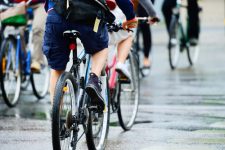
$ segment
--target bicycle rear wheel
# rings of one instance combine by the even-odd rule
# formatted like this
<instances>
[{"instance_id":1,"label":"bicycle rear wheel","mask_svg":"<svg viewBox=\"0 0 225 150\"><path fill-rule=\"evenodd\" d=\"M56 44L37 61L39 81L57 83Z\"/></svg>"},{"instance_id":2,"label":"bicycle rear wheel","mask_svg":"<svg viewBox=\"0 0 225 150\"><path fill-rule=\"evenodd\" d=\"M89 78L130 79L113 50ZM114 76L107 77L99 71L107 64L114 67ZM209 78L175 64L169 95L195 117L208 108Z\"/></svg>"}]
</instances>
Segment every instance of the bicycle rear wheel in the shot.
<instances>
[{"instance_id":1,"label":"bicycle rear wheel","mask_svg":"<svg viewBox=\"0 0 225 150\"><path fill-rule=\"evenodd\" d=\"M127 62L129 66L132 78L130 84L128 81L127 83L119 79L119 83L117 88L119 88L117 97L119 106L118 110L118 114L119 122L121 126L125 131L130 130L134 123L137 113L138 109L139 97L140 82L139 77L139 66L138 61L136 57L137 57L135 52L130 52Z\"/></svg>"},{"instance_id":2,"label":"bicycle rear wheel","mask_svg":"<svg viewBox=\"0 0 225 150\"><path fill-rule=\"evenodd\" d=\"M181 49L180 44L181 46L180 39L181 35L180 30L180 25L178 21L178 18L176 16L172 16L172 17L169 29L169 43L168 47L169 51L169 61L171 69L174 70L176 68L179 61L179 60Z\"/></svg>"},{"instance_id":3,"label":"bicycle rear wheel","mask_svg":"<svg viewBox=\"0 0 225 150\"><path fill-rule=\"evenodd\" d=\"M89 112L89 116L87 130L86 137L87 143L89 150L102 150L105 148L106 144L107 137L109 128L110 112L109 92L108 81L106 76L102 76L102 89L104 89L104 91L102 91L102 96L104 93L104 97L106 105L107 105L103 113L96 110L90 110ZM85 97L88 98L90 97Z\"/></svg>"},{"instance_id":4,"label":"bicycle rear wheel","mask_svg":"<svg viewBox=\"0 0 225 150\"><path fill-rule=\"evenodd\" d=\"M21 68L20 63L16 62L17 58L16 46L16 42L13 38L9 37L9 38L4 39L1 49L0 58L0 79L2 92L3 98L6 104L10 107L14 107L18 102L20 94L21 78Z\"/></svg>"},{"instance_id":5,"label":"bicycle rear wheel","mask_svg":"<svg viewBox=\"0 0 225 150\"><path fill-rule=\"evenodd\" d=\"M48 91L49 87L50 72L49 68L47 64L47 61L44 66L43 64L41 67L40 73L31 73L31 82L33 90L33 91L35 95L38 99L41 99L45 97Z\"/></svg>"},{"instance_id":6,"label":"bicycle rear wheel","mask_svg":"<svg viewBox=\"0 0 225 150\"><path fill-rule=\"evenodd\" d=\"M77 122L73 122L73 118L71 117L75 115L75 110L77 110L76 106L76 102L78 99L78 88L76 82L71 74L71 73L66 72L62 74L57 82L53 101L52 116L52 142L53 150L75 150L76 148L76 144L79 130L75 130L73 127L73 124L78 124Z\"/></svg>"},{"instance_id":7,"label":"bicycle rear wheel","mask_svg":"<svg viewBox=\"0 0 225 150\"><path fill-rule=\"evenodd\" d=\"M187 50L187 54L189 62L189 63L191 66L195 64L197 62L199 55L200 50L199 45L195 45L195 46L190 45L188 49Z\"/></svg>"}]
</instances>

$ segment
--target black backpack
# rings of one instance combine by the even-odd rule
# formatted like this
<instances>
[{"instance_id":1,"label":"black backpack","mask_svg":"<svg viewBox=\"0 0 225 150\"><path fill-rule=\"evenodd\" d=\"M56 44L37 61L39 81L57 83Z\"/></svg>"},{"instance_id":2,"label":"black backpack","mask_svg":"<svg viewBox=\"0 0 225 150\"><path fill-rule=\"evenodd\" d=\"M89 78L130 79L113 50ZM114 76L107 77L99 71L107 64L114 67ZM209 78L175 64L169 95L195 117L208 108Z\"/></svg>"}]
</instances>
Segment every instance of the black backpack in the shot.
<instances>
[{"instance_id":1,"label":"black backpack","mask_svg":"<svg viewBox=\"0 0 225 150\"><path fill-rule=\"evenodd\" d=\"M107 23L105 22L112 23L113 23L115 19L115 17L110 11L106 4L105 0L53 0L53 2L55 2L54 8L57 13L65 18L67 21L72 22L90 25L94 25L97 17L101 22Z\"/></svg>"}]
</instances>

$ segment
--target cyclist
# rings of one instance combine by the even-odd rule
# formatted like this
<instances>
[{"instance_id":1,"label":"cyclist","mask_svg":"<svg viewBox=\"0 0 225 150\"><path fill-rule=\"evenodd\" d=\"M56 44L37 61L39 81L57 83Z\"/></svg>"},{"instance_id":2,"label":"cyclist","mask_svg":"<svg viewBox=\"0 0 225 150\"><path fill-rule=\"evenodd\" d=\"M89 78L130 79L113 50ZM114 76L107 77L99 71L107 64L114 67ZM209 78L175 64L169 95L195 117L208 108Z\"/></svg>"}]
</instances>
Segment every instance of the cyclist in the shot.
<instances>
[{"instance_id":1,"label":"cyclist","mask_svg":"<svg viewBox=\"0 0 225 150\"><path fill-rule=\"evenodd\" d=\"M90 76L87 84L85 88L86 92L91 98L91 105L99 105L104 108L104 102L103 98L101 94L101 90L99 78L101 72L106 62L108 54L108 33L107 29L105 25L99 26L97 33L93 31L93 27L89 25L77 23L71 23L67 21L61 16L57 13L54 6L54 1L46 0L46 4L45 7L48 13L46 23L45 35L44 36L43 51L46 56L48 60L48 64L49 64L51 68L50 87L50 91L51 101L53 100L53 96L56 82L60 75L65 71L66 65L69 60L69 53L70 51L65 48L68 46L68 41L65 40L62 33L66 30L72 30L70 29L76 30L80 32L81 36L80 38L82 42L85 49L86 53L90 54L92 59L92 66ZM133 11L133 7L132 3L128 0L116 0L118 5L126 16L126 20L124 24L126 24L127 28L132 28L137 26L137 20L135 19L135 15Z\"/></svg>"},{"instance_id":2,"label":"cyclist","mask_svg":"<svg viewBox=\"0 0 225 150\"><path fill-rule=\"evenodd\" d=\"M128 33L127 31L118 31L120 32L110 34L110 45L114 45L118 44L117 48L118 50L118 59L116 67L117 72L124 76L130 80L131 80L131 76L126 65L125 66L125 61L128 55L132 45L133 38L132 33ZM134 5L134 9L137 9L139 3L146 9L148 13L151 18L149 18L149 22L154 24L155 18L157 22L158 21L158 17L157 19L156 14L151 2L152 1L146 0L142 0L140 1L133 1ZM114 7L111 7L111 9L114 15L116 16L118 22L119 21L124 20L125 16L121 13L120 9L115 5ZM112 0L109 1L112 3ZM123 26L125 26L124 23Z\"/></svg>"},{"instance_id":3,"label":"cyclist","mask_svg":"<svg viewBox=\"0 0 225 150\"><path fill-rule=\"evenodd\" d=\"M41 68L41 64L44 64L44 56L42 50L42 46L44 30L45 26L46 14L44 8L44 4L45 0L32 0L30 4L28 5L33 9L33 13L32 30L32 34L33 38L32 41L33 45L32 56L31 70L34 72L35 72L39 73ZM19 3L26 0L5 0L1 2L6 4L10 3ZM24 34L23 32L24 28L22 27L20 28L21 32L21 36L24 40ZM23 40L22 45L23 49L25 49L25 44Z\"/></svg>"},{"instance_id":4,"label":"cyclist","mask_svg":"<svg viewBox=\"0 0 225 150\"><path fill-rule=\"evenodd\" d=\"M189 28L188 29L188 33L189 41L191 45L197 45L198 43L199 35L200 31L200 27L199 14L200 8L199 8L197 0L187 0L188 4L188 13L189 19L188 23ZM178 0L164 0L164 2L162 8L163 13L165 18L166 23L167 31L169 31L169 27L171 19L172 13L173 8L176 6L176 1ZM177 41L172 40L175 42Z\"/></svg>"},{"instance_id":5,"label":"cyclist","mask_svg":"<svg viewBox=\"0 0 225 150\"><path fill-rule=\"evenodd\" d=\"M151 63L152 63L149 57L150 52L151 54L152 42L152 38L150 26L147 24L139 24L138 28L140 32L141 34L142 32L143 40L144 47L143 49L144 57L142 71L143 75L146 76L148 75L151 67ZM149 16L148 12L147 12L141 4L140 6L139 4L137 13L139 17L145 17ZM154 2L154 0L148 0L151 1L153 4Z\"/></svg>"}]
</instances>

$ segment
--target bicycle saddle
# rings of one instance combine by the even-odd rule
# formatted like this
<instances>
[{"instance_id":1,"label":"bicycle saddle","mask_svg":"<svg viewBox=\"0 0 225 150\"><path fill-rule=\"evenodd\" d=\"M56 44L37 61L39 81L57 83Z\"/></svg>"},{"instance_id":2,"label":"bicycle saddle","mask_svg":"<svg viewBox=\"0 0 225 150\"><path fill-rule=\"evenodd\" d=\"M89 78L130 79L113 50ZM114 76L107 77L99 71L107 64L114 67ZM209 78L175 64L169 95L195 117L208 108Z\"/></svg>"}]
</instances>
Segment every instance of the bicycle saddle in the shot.
<instances>
[{"instance_id":1,"label":"bicycle saddle","mask_svg":"<svg viewBox=\"0 0 225 150\"><path fill-rule=\"evenodd\" d=\"M63 34L64 37L70 39L75 39L80 37L80 33L78 31L74 30L66 30L68 31L64 31Z\"/></svg>"}]
</instances>

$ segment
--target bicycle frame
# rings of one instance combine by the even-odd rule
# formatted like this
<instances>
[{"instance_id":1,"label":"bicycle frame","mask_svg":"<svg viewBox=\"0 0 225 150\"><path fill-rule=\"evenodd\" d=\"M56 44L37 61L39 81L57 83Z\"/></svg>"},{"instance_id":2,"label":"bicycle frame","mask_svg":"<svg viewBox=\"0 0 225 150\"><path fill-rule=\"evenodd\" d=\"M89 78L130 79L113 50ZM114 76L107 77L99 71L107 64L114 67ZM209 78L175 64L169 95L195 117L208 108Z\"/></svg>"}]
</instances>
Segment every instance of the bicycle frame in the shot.
<instances>
[{"instance_id":1,"label":"bicycle frame","mask_svg":"<svg viewBox=\"0 0 225 150\"><path fill-rule=\"evenodd\" d=\"M30 75L31 73L30 65L31 63L31 53L29 49L27 52L22 50L21 40L21 36L19 35L18 34L16 38L17 40L16 56L16 69L19 69L20 61L21 59L22 65L22 70L24 75Z\"/></svg>"},{"instance_id":2,"label":"bicycle frame","mask_svg":"<svg viewBox=\"0 0 225 150\"><path fill-rule=\"evenodd\" d=\"M116 56L115 54L113 57L113 59L112 63L107 65L106 70L106 71L109 76L111 70L111 75L109 79L109 87L110 89L114 89L116 86L116 81L117 73L115 69L116 61L117 63Z\"/></svg>"},{"instance_id":3,"label":"bicycle frame","mask_svg":"<svg viewBox=\"0 0 225 150\"><path fill-rule=\"evenodd\" d=\"M181 8L183 8L187 9L187 6L186 6L182 4L182 0L177 0L176 2L176 6L173 10L173 13L172 18L175 17L177 17L175 18L179 21L178 22L179 27L178 27L181 34L182 39L181 40L180 38L181 42L182 47L186 47L188 46L187 44L189 40L188 41L188 37L184 30L183 23L181 17ZM183 51L183 49L179 49L182 51Z\"/></svg>"},{"instance_id":4,"label":"bicycle frame","mask_svg":"<svg viewBox=\"0 0 225 150\"><path fill-rule=\"evenodd\" d=\"M85 92L84 88L88 81L88 77L90 72L91 64L90 56L85 53L85 50L82 50L79 55L78 52L76 39L74 39L70 41L69 48L72 54L72 65L70 69L69 70L70 73L74 75L74 76L77 80L81 80L78 82L77 81L79 91L78 92L78 98L76 102L71 105L75 105L71 107L77 109L72 109L72 115L74 116L78 116L78 118L76 118L72 118L78 122L77 126L82 123L83 118L79 118L80 117L86 117L79 114L82 114L86 107L87 102L85 100ZM80 66L83 62L84 66L84 72L83 70L81 77L79 73L80 71Z\"/></svg>"},{"instance_id":5,"label":"bicycle frame","mask_svg":"<svg viewBox=\"0 0 225 150\"><path fill-rule=\"evenodd\" d=\"M74 142L79 141L79 140L87 131L87 119L89 119L89 112L93 111L91 110L96 110L97 107L90 107L88 102L89 98L86 97L88 96L86 93L84 89L85 89L85 85L87 84L91 66L91 60L90 55L85 54L85 50L82 50L80 54L78 54L77 47L76 39L72 39L72 40L69 47L73 57L72 59L73 63L69 71L74 77L77 85L77 90L71 92L77 93L77 99L74 98L76 97L72 97L73 101L72 102L72 116L73 124L71 129L77 131L79 131L79 126L83 124L84 132L80 135L78 137L78 134L73 135L73 139L72 144L77 144ZM84 68L81 72L80 66L81 68L81 64L84 64ZM108 106L108 99L105 99L105 100ZM103 89L106 89L106 87L103 87ZM102 90L102 92L105 92L105 90ZM107 119L104 116L104 120ZM107 76L103 76L106 81L105 77ZM108 111L105 112L108 113Z\"/></svg>"},{"instance_id":6,"label":"bicycle frame","mask_svg":"<svg viewBox=\"0 0 225 150\"><path fill-rule=\"evenodd\" d=\"M88 81L88 77L90 72L91 64L91 60L89 55L85 54L84 49L83 51L78 58L81 62L84 61L86 61L87 58L87 62L83 63L87 66L86 67L84 71L84 76L81 76L80 82L83 82L81 86L82 86L79 98L78 100L79 100L77 104L78 104L78 108L83 108L87 102L84 100L85 92L84 88Z\"/></svg>"}]
</instances>

